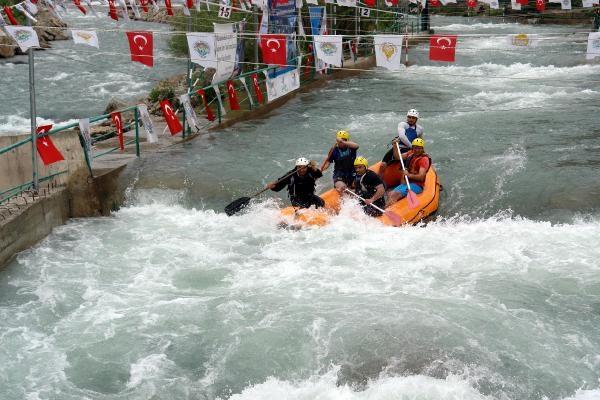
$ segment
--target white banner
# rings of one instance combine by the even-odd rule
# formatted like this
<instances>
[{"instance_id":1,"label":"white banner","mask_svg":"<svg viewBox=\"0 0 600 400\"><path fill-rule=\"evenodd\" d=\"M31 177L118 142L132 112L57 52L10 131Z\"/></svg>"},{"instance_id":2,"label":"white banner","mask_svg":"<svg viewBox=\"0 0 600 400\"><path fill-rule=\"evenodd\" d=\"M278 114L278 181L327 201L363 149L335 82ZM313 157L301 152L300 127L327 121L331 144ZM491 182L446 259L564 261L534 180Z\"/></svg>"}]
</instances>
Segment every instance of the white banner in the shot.
<instances>
[{"instance_id":1,"label":"white banner","mask_svg":"<svg viewBox=\"0 0 600 400\"><path fill-rule=\"evenodd\" d=\"M24 26L16 26L8 25L4 27L4 28L9 35L16 41L22 51L25 52L31 47L40 47L40 46L37 34L32 27Z\"/></svg>"},{"instance_id":2,"label":"white banner","mask_svg":"<svg viewBox=\"0 0 600 400\"><path fill-rule=\"evenodd\" d=\"M588 38L588 42L586 58L587 60L591 60L596 57L600 57L600 32L590 32Z\"/></svg>"},{"instance_id":3,"label":"white banner","mask_svg":"<svg viewBox=\"0 0 600 400\"><path fill-rule=\"evenodd\" d=\"M490 0L489 4L491 9L499 9L499 1L497 0Z\"/></svg>"},{"instance_id":4,"label":"white banner","mask_svg":"<svg viewBox=\"0 0 600 400\"><path fill-rule=\"evenodd\" d=\"M154 130L154 126L151 118L148 111L146 104L138 104L137 106L139 113L139 117L146 132L147 138L148 143L158 143L158 137Z\"/></svg>"},{"instance_id":5,"label":"white banner","mask_svg":"<svg viewBox=\"0 0 600 400\"><path fill-rule=\"evenodd\" d=\"M191 33L187 33L187 39L190 57L191 61L204 67L205 68L217 68L215 44L215 35L212 33L207 33L193 32Z\"/></svg>"},{"instance_id":6,"label":"white banner","mask_svg":"<svg viewBox=\"0 0 600 400\"><path fill-rule=\"evenodd\" d=\"M350 7L357 7L357 0L337 0L337 4L341 6Z\"/></svg>"},{"instance_id":7,"label":"white banner","mask_svg":"<svg viewBox=\"0 0 600 400\"><path fill-rule=\"evenodd\" d=\"M314 35L314 40L317 58L328 64L340 67L342 66L342 35Z\"/></svg>"},{"instance_id":8,"label":"white banner","mask_svg":"<svg viewBox=\"0 0 600 400\"><path fill-rule=\"evenodd\" d=\"M215 91L221 114L221 116L225 116L226 115L226 111L223 105L220 89L219 90L218 84L216 84L212 86Z\"/></svg>"},{"instance_id":9,"label":"white banner","mask_svg":"<svg viewBox=\"0 0 600 400\"><path fill-rule=\"evenodd\" d=\"M268 100L269 103L291 92L300 88L300 79L299 70L296 69L280 75L274 78L269 78L267 73L265 70L264 72L266 79L266 85Z\"/></svg>"},{"instance_id":10,"label":"white banner","mask_svg":"<svg viewBox=\"0 0 600 400\"><path fill-rule=\"evenodd\" d=\"M515 0L511 0L511 8L514 10L521 10L521 4L517 3L517 1Z\"/></svg>"},{"instance_id":11,"label":"white banner","mask_svg":"<svg viewBox=\"0 0 600 400\"><path fill-rule=\"evenodd\" d=\"M75 30L71 30L74 44L83 44L98 48L99 48L99 43L96 31L80 30Z\"/></svg>"},{"instance_id":12,"label":"white banner","mask_svg":"<svg viewBox=\"0 0 600 400\"><path fill-rule=\"evenodd\" d=\"M34 23L37 23L37 19L32 16L25 8L25 7L20 4L18 4L14 6L14 7L26 16L27 19Z\"/></svg>"},{"instance_id":13,"label":"white banner","mask_svg":"<svg viewBox=\"0 0 600 400\"><path fill-rule=\"evenodd\" d=\"M562 0L561 3L561 9L564 10L570 10L572 9L571 4L571 0Z\"/></svg>"},{"instance_id":14,"label":"white banner","mask_svg":"<svg viewBox=\"0 0 600 400\"><path fill-rule=\"evenodd\" d=\"M374 43L377 66L383 67L392 71L396 71L401 69L401 56L403 39L403 35L374 35Z\"/></svg>"},{"instance_id":15,"label":"white banner","mask_svg":"<svg viewBox=\"0 0 600 400\"><path fill-rule=\"evenodd\" d=\"M216 71L212 79L213 84L223 81L231 77L235 68L237 44L237 36L233 30L233 24L218 24L214 23L215 50L217 63Z\"/></svg>"},{"instance_id":16,"label":"white banner","mask_svg":"<svg viewBox=\"0 0 600 400\"><path fill-rule=\"evenodd\" d=\"M91 135L90 122L89 118L79 119L79 126L81 135L83 139L84 145L84 150L88 156L88 160L91 164L93 156L92 151L92 139Z\"/></svg>"},{"instance_id":17,"label":"white banner","mask_svg":"<svg viewBox=\"0 0 600 400\"><path fill-rule=\"evenodd\" d=\"M187 122L189 126L194 132L198 133L200 129L200 125L198 121L197 116L191 104L190 99L188 94L184 94L179 96L180 102L183 104L185 112L185 117Z\"/></svg>"},{"instance_id":18,"label":"white banner","mask_svg":"<svg viewBox=\"0 0 600 400\"><path fill-rule=\"evenodd\" d=\"M133 11L134 15L137 19L141 19L142 18L140 12L138 8L135 0L129 0L130 5Z\"/></svg>"},{"instance_id":19,"label":"white banner","mask_svg":"<svg viewBox=\"0 0 600 400\"><path fill-rule=\"evenodd\" d=\"M595 1L593 0L582 0L582 7L586 8L590 8L594 6Z\"/></svg>"},{"instance_id":20,"label":"white banner","mask_svg":"<svg viewBox=\"0 0 600 400\"><path fill-rule=\"evenodd\" d=\"M507 36L508 41L511 46L517 48L530 47L534 47L538 45L540 40L538 36L534 34L528 34L522 33L520 34L512 34Z\"/></svg>"},{"instance_id":21,"label":"white banner","mask_svg":"<svg viewBox=\"0 0 600 400\"><path fill-rule=\"evenodd\" d=\"M251 94L248 87L244 77L242 77L238 79L241 82L245 89L247 94L250 105L252 107L254 106L254 102Z\"/></svg>"}]
</instances>

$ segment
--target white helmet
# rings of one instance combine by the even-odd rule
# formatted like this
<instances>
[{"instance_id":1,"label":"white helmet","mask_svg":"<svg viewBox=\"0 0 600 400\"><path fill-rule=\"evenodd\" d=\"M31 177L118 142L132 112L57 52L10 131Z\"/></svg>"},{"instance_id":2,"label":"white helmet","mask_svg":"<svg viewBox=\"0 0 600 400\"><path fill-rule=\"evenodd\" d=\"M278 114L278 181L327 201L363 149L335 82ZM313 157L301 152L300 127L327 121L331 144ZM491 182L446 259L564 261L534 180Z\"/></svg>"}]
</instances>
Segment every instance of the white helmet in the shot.
<instances>
[{"instance_id":1,"label":"white helmet","mask_svg":"<svg viewBox=\"0 0 600 400\"><path fill-rule=\"evenodd\" d=\"M311 162L307 159L303 157L301 157L297 159L295 165L298 166L308 166L310 163Z\"/></svg>"},{"instance_id":2,"label":"white helmet","mask_svg":"<svg viewBox=\"0 0 600 400\"><path fill-rule=\"evenodd\" d=\"M407 113L407 117L412 117L419 118L419 112L415 109L410 109Z\"/></svg>"}]
</instances>

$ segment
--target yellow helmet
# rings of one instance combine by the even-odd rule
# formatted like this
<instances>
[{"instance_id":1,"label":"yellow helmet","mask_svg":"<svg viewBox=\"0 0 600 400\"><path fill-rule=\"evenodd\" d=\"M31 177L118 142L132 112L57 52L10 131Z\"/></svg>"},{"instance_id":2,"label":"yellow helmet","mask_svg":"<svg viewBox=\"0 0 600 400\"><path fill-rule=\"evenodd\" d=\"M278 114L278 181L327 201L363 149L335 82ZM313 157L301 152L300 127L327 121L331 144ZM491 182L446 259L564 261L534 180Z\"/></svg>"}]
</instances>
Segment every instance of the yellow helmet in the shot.
<instances>
[{"instance_id":1,"label":"yellow helmet","mask_svg":"<svg viewBox=\"0 0 600 400\"><path fill-rule=\"evenodd\" d=\"M418 146L423 148L425 147L425 143L423 139L421 138L415 138L411 143L413 147Z\"/></svg>"},{"instance_id":2,"label":"yellow helmet","mask_svg":"<svg viewBox=\"0 0 600 400\"><path fill-rule=\"evenodd\" d=\"M368 161L366 158L361 156L362 157L357 157L354 161L354 166L361 165L365 167L366 169L369 166Z\"/></svg>"},{"instance_id":3,"label":"yellow helmet","mask_svg":"<svg viewBox=\"0 0 600 400\"><path fill-rule=\"evenodd\" d=\"M337 132L336 137L338 139L349 140L350 136L349 132L342 130L341 130Z\"/></svg>"}]
</instances>

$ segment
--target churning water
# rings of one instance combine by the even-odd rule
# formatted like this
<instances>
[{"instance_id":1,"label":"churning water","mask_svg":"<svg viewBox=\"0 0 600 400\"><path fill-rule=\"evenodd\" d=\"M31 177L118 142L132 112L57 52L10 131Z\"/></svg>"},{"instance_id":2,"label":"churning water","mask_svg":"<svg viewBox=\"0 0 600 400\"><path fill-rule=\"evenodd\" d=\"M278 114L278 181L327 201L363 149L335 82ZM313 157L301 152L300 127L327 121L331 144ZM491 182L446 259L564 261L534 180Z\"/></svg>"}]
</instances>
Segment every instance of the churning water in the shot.
<instances>
[{"instance_id":1,"label":"churning water","mask_svg":"<svg viewBox=\"0 0 600 400\"><path fill-rule=\"evenodd\" d=\"M248 122L144 159L129 171L134 178L127 205L111 217L74 220L58 229L37 246L20 254L0 275L0 392L5 399L251 399L588 400L600 398L600 167L598 113L600 65L584 62L585 43L564 35L575 28L554 26L532 27L500 23L471 23L462 19L436 18L437 32L503 35L522 31L555 34L555 40L526 51L516 51L488 37L460 37L455 66L427 63L425 48L410 49L409 60L418 64L398 73L373 72L343 81L330 82L325 88L296 97L267 118ZM299 155L322 161L337 129L347 128L370 161L382 157L399 121L412 106L421 111L427 146L445 188L438 219L424 226L397 229L383 226L368 218L350 201L328 227L295 231L277 229L277 196L268 196L241 215L226 217L221 208L234 198L256 191L265 183L285 173ZM319 183L320 191L330 185L330 172Z\"/></svg>"}]
</instances>

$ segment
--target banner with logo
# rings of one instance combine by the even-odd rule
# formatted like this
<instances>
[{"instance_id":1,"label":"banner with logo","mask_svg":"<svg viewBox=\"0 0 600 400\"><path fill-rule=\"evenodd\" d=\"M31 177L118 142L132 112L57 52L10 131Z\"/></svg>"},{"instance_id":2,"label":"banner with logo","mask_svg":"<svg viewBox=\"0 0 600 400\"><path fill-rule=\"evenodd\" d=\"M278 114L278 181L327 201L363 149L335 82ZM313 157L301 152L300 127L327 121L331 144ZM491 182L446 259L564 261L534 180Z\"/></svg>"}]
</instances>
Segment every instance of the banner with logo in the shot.
<instances>
[{"instance_id":1,"label":"banner with logo","mask_svg":"<svg viewBox=\"0 0 600 400\"><path fill-rule=\"evenodd\" d=\"M328 64L340 67L342 66L342 35L313 35L317 58Z\"/></svg>"},{"instance_id":2,"label":"banner with logo","mask_svg":"<svg viewBox=\"0 0 600 400\"><path fill-rule=\"evenodd\" d=\"M590 32L588 38L588 43L586 55L586 60L591 60L596 57L600 57L600 32Z\"/></svg>"},{"instance_id":3,"label":"banner with logo","mask_svg":"<svg viewBox=\"0 0 600 400\"><path fill-rule=\"evenodd\" d=\"M150 143L158 143L158 137L154 130L153 123L148 111L146 104L138 104L139 118L141 119L143 127L146 132L147 136L147 141Z\"/></svg>"},{"instance_id":4,"label":"banner with logo","mask_svg":"<svg viewBox=\"0 0 600 400\"><path fill-rule=\"evenodd\" d=\"M237 52L237 36L234 32L234 28L232 23L224 24L220 24L214 23L215 51L217 63L216 67L216 71L212 79L213 84L229 79L234 73L236 64Z\"/></svg>"},{"instance_id":5,"label":"banner with logo","mask_svg":"<svg viewBox=\"0 0 600 400\"><path fill-rule=\"evenodd\" d=\"M205 68L216 68L217 64L217 60L215 46L215 37L214 33L196 32L186 33L187 37L188 47L191 61Z\"/></svg>"},{"instance_id":6,"label":"banner with logo","mask_svg":"<svg viewBox=\"0 0 600 400\"><path fill-rule=\"evenodd\" d=\"M92 148L92 139L91 135L90 122L89 118L79 119L79 126L82 139L83 137L84 147L84 151L87 153L89 162L91 163L93 157Z\"/></svg>"},{"instance_id":7,"label":"banner with logo","mask_svg":"<svg viewBox=\"0 0 600 400\"><path fill-rule=\"evenodd\" d=\"M519 48L532 47L537 46L540 40L538 36L534 34L529 34L521 33L519 34L512 34L507 36L508 41L510 46L515 48Z\"/></svg>"},{"instance_id":8,"label":"banner with logo","mask_svg":"<svg viewBox=\"0 0 600 400\"><path fill-rule=\"evenodd\" d=\"M40 47L40 46L37 34L32 27L18 25L16 26L7 25L4 28L9 35L15 40L22 51L25 52L31 47Z\"/></svg>"},{"instance_id":9,"label":"banner with logo","mask_svg":"<svg viewBox=\"0 0 600 400\"><path fill-rule=\"evenodd\" d=\"M76 44L83 44L98 48L99 48L99 43L96 31L90 30L71 30L73 41Z\"/></svg>"},{"instance_id":10,"label":"banner with logo","mask_svg":"<svg viewBox=\"0 0 600 400\"><path fill-rule=\"evenodd\" d=\"M200 125L195 112L191 104L190 98L188 94L184 94L179 96L181 104L183 104L185 112L185 117L188 124L192 131L197 133L200 129Z\"/></svg>"},{"instance_id":11,"label":"banner with logo","mask_svg":"<svg viewBox=\"0 0 600 400\"><path fill-rule=\"evenodd\" d=\"M403 39L403 35L374 35L374 43L376 58L376 65L392 71L396 71L401 69L401 55Z\"/></svg>"},{"instance_id":12,"label":"banner with logo","mask_svg":"<svg viewBox=\"0 0 600 400\"><path fill-rule=\"evenodd\" d=\"M300 78L299 69L295 69L282 74L281 74L274 78L269 77L266 71L265 72L267 94L269 103L291 92L300 88Z\"/></svg>"}]
</instances>

